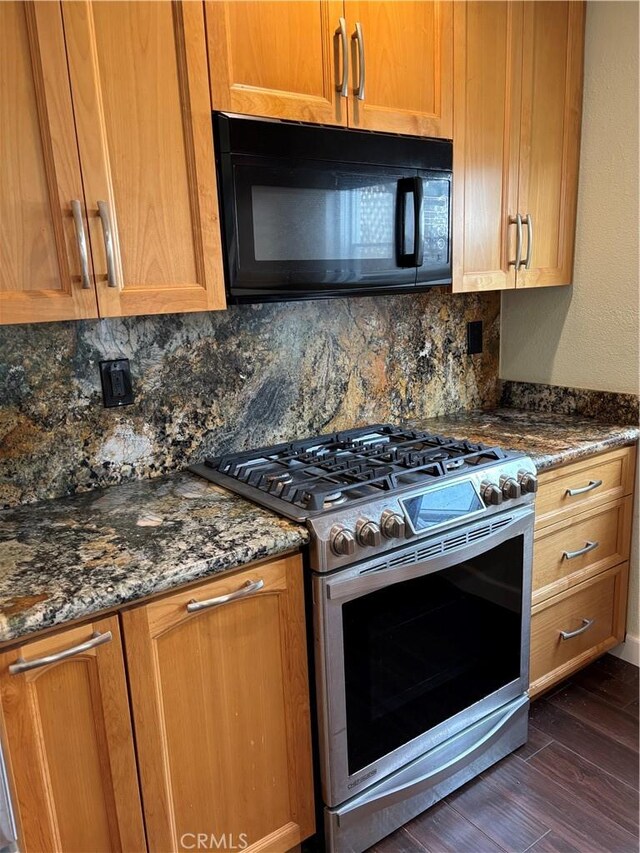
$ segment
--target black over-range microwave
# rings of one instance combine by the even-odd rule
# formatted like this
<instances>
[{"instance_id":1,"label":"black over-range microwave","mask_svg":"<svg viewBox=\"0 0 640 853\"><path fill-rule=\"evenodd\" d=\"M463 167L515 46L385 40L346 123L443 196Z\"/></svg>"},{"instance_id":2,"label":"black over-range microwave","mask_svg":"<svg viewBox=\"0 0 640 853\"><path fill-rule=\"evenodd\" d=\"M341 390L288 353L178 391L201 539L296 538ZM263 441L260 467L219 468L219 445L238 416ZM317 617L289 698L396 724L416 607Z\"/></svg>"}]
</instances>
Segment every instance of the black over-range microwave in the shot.
<instances>
[{"instance_id":1,"label":"black over-range microwave","mask_svg":"<svg viewBox=\"0 0 640 853\"><path fill-rule=\"evenodd\" d=\"M451 284L451 212L452 142L214 113L214 126L227 291L230 302L254 302L393 292L414 292L429 286Z\"/></svg>"}]
</instances>

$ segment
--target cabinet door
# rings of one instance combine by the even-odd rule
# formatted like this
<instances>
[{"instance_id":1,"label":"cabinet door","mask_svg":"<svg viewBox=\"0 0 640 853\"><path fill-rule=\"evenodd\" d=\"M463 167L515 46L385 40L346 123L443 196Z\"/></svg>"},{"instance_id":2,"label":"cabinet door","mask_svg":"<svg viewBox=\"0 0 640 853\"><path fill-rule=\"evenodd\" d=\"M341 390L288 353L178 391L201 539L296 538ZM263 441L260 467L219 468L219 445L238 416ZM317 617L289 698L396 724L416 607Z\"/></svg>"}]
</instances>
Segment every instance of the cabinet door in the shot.
<instances>
[{"instance_id":1,"label":"cabinet door","mask_svg":"<svg viewBox=\"0 0 640 853\"><path fill-rule=\"evenodd\" d=\"M52 2L35 3L1 2L0 7L0 323L18 323L96 317L98 311L91 268L82 288L81 263L71 206L73 198L78 202L81 220L84 216L83 190L75 134L60 4Z\"/></svg>"},{"instance_id":2,"label":"cabinet door","mask_svg":"<svg viewBox=\"0 0 640 853\"><path fill-rule=\"evenodd\" d=\"M145 817L150 849L168 851L192 849L198 835L225 839L224 846L282 853L313 833L313 790L311 764L309 708L301 560L297 555L229 575L123 613L123 617ZM223 595L233 600L189 613L187 607L190 601L203 602Z\"/></svg>"},{"instance_id":3,"label":"cabinet door","mask_svg":"<svg viewBox=\"0 0 640 853\"><path fill-rule=\"evenodd\" d=\"M455 106L454 129L453 234L453 291L495 290L515 287L515 265L516 227L511 221L517 213L518 169L520 128L521 61L523 9L521 2L485 2L455 3Z\"/></svg>"},{"instance_id":4,"label":"cabinet door","mask_svg":"<svg viewBox=\"0 0 640 853\"><path fill-rule=\"evenodd\" d=\"M203 310L224 307L224 300L203 8L196 2L78 2L63 2L64 23L97 286L100 315L110 316Z\"/></svg>"},{"instance_id":5,"label":"cabinet door","mask_svg":"<svg viewBox=\"0 0 640 853\"><path fill-rule=\"evenodd\" d=\"M453 76L453 50L452 3L445 0L419 0L415 2L378 0L345 0L345 12L351 38L351 85L349 124L354 127L397 133L452 138ZM359 91L364 81L364 92Z\"/></svg>"},{"instance_id":6,"label":"cabinet door","mask_svg":"<svg viewBox=\"0 0 640 853\"><path fill-rule=\"evenodd\" d=\"M341 97L338 90L344 67L344 43L336 32L343 12L342 0L303 0L280 2L233 0L207 0L206 10L213 109L244 114L331 124L346 124L347 109L346 98Z\"/></svg>"},{"instance_id":7,"label":"cabinet door","mask_svg":"<svg viewBox=\"0 0 640 853\"><path fill-rule=\"evenodd\" d=\"M573 0L537 0L524 3L523 58L519 195L519 212L531 221L525 240L525 251L530 257L530 268L518 270L517 287L525 287L568 284L572 282L581 118L584 34L584 3Z\"/></svg>"},{"instance_id":8,"label":"cabinet door","mask_svg":"<svg viewBox=\"0 0 640 853\"><path fill-rule=\"evenodd\" d=\"M57 853L72 851L143 851L145 844L123 660L117 616L85 626L67 629L0 655L0 689L9 772L13 780L21 850ZM94 632L112 637L109 641L49 664L17 674L11 674L8 667L22 657L27 661L61 653L91 640Z\"/></svg>"}]
</instances>

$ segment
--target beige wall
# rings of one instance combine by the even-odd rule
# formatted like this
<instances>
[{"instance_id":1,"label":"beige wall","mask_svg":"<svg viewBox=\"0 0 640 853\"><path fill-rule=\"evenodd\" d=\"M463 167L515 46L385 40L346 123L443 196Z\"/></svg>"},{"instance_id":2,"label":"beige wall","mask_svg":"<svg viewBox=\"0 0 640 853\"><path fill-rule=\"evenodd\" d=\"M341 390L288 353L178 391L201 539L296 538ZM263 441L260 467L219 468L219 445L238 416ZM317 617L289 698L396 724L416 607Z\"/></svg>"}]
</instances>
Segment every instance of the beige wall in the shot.
<instances>
[{"instance_id":1,"label":"beige wall","mask_svg":"<svg viewBox=\"0 0 640 853\"><path fill-rule=\"evenodd\" d=\"M634 393L639 392L638 145L638 3L589 0L587 8L584 98L574 286L506 293L502 297L501 378L601 390ZM628 633L636 638L640 635L638 519L636 502L634 542L632 547Z\"/></svg>"},{"instance_id":2,"label":"beige wall","mask_svg":"<svg viewBox=\"0 0 640 853\"><path fill-rule=\"evenodd\" d=\"M504 293L502 303L501 378L591 389L639 393L638 293L638 3L594 1L587 4L584 101L574 280L574 286Z\"/></svg>"}]
</instances>

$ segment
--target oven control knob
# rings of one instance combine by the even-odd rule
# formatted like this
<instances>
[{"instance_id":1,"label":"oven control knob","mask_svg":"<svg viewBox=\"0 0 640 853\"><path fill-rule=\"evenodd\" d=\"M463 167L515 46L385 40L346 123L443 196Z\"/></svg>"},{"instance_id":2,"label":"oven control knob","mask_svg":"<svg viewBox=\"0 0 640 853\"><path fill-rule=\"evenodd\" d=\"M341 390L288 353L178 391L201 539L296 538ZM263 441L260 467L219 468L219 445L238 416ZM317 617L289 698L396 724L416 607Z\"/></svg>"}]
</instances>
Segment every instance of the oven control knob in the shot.
<instances>
[{"instance_id":1,"label":"oven control knob","mask_svg":"<svg viewBox=\"0 0 640 853\"><path fill-rule=\"evenodd\" d=\"M481 495L486 505L498 505L502 503L503 499L502 491L498 485L488 482L481 483Z\"/></svg>"},{"instance_id":2,"label":"oven control knob","mask_svg":"<svg viewBox=\"0 0 640 853\"><path fill-rule=\"evenodd\" d=\"M536 476L528 472L523 471L518 473L518 479L523 493L533 493L537 492L538 486L538 481Z\"/></svg>"},{"instance_id":3,"label":"oven control knob","mask_svg":"<svg viewBox=\"0 0 640 853\"><path fill-rule=\"evenodd\" d=\"M381 534L380 527L374 522L367 519L359 519L356 525L356 536L358 541L361 545L375 547L381 545Z\"/></svg>"},{"instance_id":4,"label":"oven control knob","mask_svg":"<svg viewBox=\"0 0 640 853\"><path fill-rule=\"evenodd\" d=\"M513 478L509 477L503 477L500 482L503 496L506 499L518 499L521 495L521 486L519 482Z\"/></svg>"},{"instance_id":5,"label":"oven control knob","mask_svg":"<svg viewBox=\"0 0 640 853\"><path fill-rule=\"evenodd\" d=\"M350 556L354 554L356 542L354 534L349 530L340 525L334 525L330 532L330 541L331 549L337 556Z\"/></svg>"},{"instance_id":6,"label":"oven control knob","mask_svg":"<svg viewBox=\"0 0 640 853\"><path fill-rule=\"evenodd\" d=\"M389 539L396 538L404 538L405 532L405 521L403 516L391 510L386 510L381 514L380 525L381 531L384 537Z\"/></svg>"}]
</instances>

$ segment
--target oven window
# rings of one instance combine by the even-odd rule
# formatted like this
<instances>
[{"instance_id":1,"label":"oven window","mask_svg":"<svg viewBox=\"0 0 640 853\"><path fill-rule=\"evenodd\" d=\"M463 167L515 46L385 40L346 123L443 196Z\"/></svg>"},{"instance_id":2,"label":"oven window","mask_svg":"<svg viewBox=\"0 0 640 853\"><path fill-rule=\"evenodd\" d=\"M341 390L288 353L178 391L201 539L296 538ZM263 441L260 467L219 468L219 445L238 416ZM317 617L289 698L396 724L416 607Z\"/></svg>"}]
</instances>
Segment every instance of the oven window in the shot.
<instances>
[{"instance_id":1,"label":"oven window","mask_svg":"<svg viewBox=\"0 0 640 853\"><path fill-rule=\"evenodd\" d=\"M436 573L389 586L343 604L343 625L349 774L353 774L519 677L520 673L523 560L524 536L515 537L472 559Z\"/></svg>"}]
</instances>

